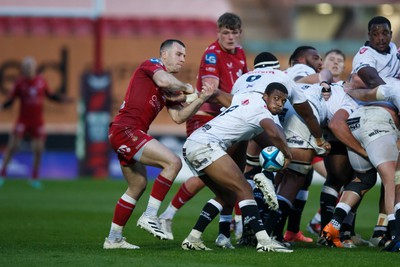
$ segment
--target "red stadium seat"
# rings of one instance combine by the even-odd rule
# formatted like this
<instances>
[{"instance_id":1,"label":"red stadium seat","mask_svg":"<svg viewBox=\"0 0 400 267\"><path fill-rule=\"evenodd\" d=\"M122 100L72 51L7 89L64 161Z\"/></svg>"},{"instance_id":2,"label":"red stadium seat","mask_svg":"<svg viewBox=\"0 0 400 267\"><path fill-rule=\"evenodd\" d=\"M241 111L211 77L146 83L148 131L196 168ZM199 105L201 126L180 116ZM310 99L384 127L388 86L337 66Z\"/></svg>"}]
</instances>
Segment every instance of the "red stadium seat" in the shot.
<instances>
[{"instance_id":1,"label":"red stadium seat","mask_svg":"<svg viewBox=\"0 0 400 267\"><path fill-rule=\"evenodd\" d=\"M28 29L28 23L27 18L19 17L9 17L7 20L8 25L7 26L7 27L9 34L14 35L23 35L27 33Z\"/></svg>"},{"instance_id":2,"label":"red stadium seat","mask_svg":"<svg viewBox=\"0 0 400 267\"><path fill-rule=\"evenodd\" d=\"M71 34L70 19L64 18L48 18L48 26L49 24L51 34L57 35L60 36L67 36Z\"/></svg>"},{"instance_id":3,"label":"red stadium seat","mask_svg":"<svg viewBox=\"0 0 400 267\"><path fill-rule=\"evenodd\" d=\"M3 35L7 33L7 18L5 17L0 17L0 35Z\"/></svg>"},{"instance_id":4,"label":"red stadium seat","mask_svg":"<svg viewBox=\"0 0 400 267\"><path fill-rule=\"evenodd\" d=\"M138 19L137 24L137 29L138 35L146 37L147 36L153 36L157 35L158 31L158 29L156 29L157 25L157 22L153 19Z\"/></svg>"},{"instance_id":5,"label":"red stadium seat","mask_svg":"<svg viewBox=\"0 0 400 267\"><path fill-rule=\"evenodd\" d=\"M72 33L75 35L82 36L92 35L93 33L93 29L94 21L90 19L86 18L74 18L70 20L70 24L72 29Z\"/></svg>"},{"instance_id":6,"label":"red stadium seat","mask_svg":"<svg viewBox=\"0 0 400 267\"><path fill-rule=\"evenodd\" d=\"M40 35L38 36L48 35L50 32L50 28L48 19L40 17L33 17L28 19L28 25L29 33L32 35Z\"/></svg>"}]
</instances>

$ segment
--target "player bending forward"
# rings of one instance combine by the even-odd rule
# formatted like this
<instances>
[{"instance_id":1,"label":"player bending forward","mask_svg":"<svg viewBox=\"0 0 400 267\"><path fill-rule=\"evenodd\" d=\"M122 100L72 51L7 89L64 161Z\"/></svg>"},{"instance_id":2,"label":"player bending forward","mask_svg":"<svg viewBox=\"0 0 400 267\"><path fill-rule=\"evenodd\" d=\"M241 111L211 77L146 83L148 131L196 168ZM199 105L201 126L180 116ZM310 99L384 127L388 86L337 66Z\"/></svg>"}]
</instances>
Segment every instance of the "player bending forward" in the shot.
<instances>
[{"instance_id":1,"label":"player bending forward","mask_svg":"<svg viewBox=\"0 0 400 267\"><path fill-rule=\"evenodd\" d=\"M284 85L279 83L270 83L264 93L253 92L238 94L233 97L231 106L222 113L191 134L183 146L183 156L191 168L215 194L215 198L208 201L204 207L194 227L182 244L183 250L211 250L203 244L201 236L207 226L218 214L227 203L232 204L236 199L242 212L244 222L248 223L255 233L258 242L257 247L258 252L274 251L279 252L293 252L272 240L265 230L253 195L252 189L240 169L231 157L226 153L227 149L237 142L254 138L263 147L271 143L280 149L285 156L284 169L288 166L292 157L283 133L276 125L273 119L273 115L279 114L282 110L288 96L288 91Z\"/></svg>"}]
</instances>

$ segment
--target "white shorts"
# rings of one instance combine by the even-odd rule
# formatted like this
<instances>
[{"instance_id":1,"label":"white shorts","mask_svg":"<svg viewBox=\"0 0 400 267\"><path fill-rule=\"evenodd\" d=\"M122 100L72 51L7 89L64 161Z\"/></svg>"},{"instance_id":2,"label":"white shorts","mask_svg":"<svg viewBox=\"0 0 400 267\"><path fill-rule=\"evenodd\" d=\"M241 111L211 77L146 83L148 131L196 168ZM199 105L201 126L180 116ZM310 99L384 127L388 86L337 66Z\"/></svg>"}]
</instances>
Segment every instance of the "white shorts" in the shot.
<instances>
[{"instance_id":1,"label":"white shorts","mask_svg":"<svg viewBox=\"0 0 400 267\"><path fill-rule=\"evenodd\" d=\"M392 161L396 162L399 153L396 142L398 137L390 135L386 135L380 137L369 143L367 147L365 148L368 155L368 159L363 158L358 154L350 150L348 152L350 162L353 169L360 172L364 172L369 170L375 167L376 168L383 163Z\"/></svg>"},{"instance_id":2,"label":"white shorts","mask_svg":"<svg viewBox=\"0 0 400 267\"><path fill-rule=\"evenodd\" d=\"M218 143L214 143L202 144L191 140L187 140L183 146L183 156L189 167L195 175L199 175L203 174L201 171L226 154L226 152Z\"/></svg>"},{"instance_id":3,"label":"white shorts","mask_svg":"<svg viewBox=\"0 0 400 267\"><path fill-rule=\"evenodd\" d=\"M297 115L293 114L293 115L286 118L285 119L284 127L284 131L289 148L294 148L313 149L317 155L323 155L326 151L322 148L318 146L315 139L310 132L307 126Z\"/></svg>"},{"instance_id":4,"label":"white shorts","mask_svg":"<svg viewBox=\"0 0 400 267\"><path fill-rule=\"evenodd\" d=\"M363 106L358 109L352 114L350 116L347 122L352 133L355 138L359 141L361 145L365 148L367 147L369 143L383 136L388 135L398 136L399 131L398 131L390 113L381 107L373 106Z\"/></svg>"}]
</instances>

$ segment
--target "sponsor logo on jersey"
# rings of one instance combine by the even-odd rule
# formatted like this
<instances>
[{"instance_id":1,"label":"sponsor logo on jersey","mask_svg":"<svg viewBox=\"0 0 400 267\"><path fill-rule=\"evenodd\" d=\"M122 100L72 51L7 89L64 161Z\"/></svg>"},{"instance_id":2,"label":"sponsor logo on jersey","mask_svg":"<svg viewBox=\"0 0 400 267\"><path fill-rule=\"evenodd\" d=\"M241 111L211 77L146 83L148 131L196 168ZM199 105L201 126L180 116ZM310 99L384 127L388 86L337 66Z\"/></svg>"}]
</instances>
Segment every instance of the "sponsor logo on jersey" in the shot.
<instances>
[{"instance_id":1,"label":"sponsor logo on jersey","mask_svg":"<svg viewBox=\"0 0 400 267\"><path fill-rule=\"evenodd\" d=\"M304 144L304 140L298 139L296 139L298 138L294 136L292 137L287 138L287 143L293 144L302 145Z\"/></svg>"},{"instance_id":2,"label":"sponsor logo on jersey","mask_svg":"<svg viewBox=\"0 0 400 267\"><path fill-rule=\"evenodd\" d=\"M206 158L205 158L201 160L194 160L192 163L192 164L195 169L199 168L204 165L208 163L210 161Z\"/></svg>"},{"instance_id":3,"label":"sponsor logo on jersey","mask_svg":"<svg viewBox=\"0 0 400 267\"><path fill-rule=\"evenodd\" d=\"M361 54L365 53L368 49L369 48L361 48L360 50L360 54Z\"/></svg>"},{"instance_id":4,"label":"sponsor logo on jersey","mask_svg":"<svg viewBox=\"0 0 400 267\"><path fill-rule=\"evenodd\" d=\"M217 61L216 55L213 53L209 53L205 55L205 63L207 64L211 64L215 65Z\"/></svg>"},{"instance_id":5,"label":"sponsor logo on jersey","mask_svg":"<svg viewBox=\"0 0 400 267\"><path fill-rule=\"evenodd\" d=\"M370 136L368 137L371 137L378 134L383 133L387 133L390 131L386 130L382 130L374 129L371 133L367 134Z\"/></svg>"},{"instance_id":6,"label":"sponsor logo on jersey","mask_svg":"<svg viewBox=\"0 0 400 267\"><path fill-rule=\"evenodd\" d=\"M360 117L357 117L349 119L346 121L348 125L350 130L353 131L359 128L360 128Z\"/></svg>"},{"instance_id":7,"label":"sponsor logo on jersey","mask_svg":"<svg viewBox=\"0 0 400 267\"><path fill-rule=\"evenodd\" d=\"M241 104L244 105L248 105L249 103L249 99L246 99L242 101Z\"/></svg>"}]
</instances>

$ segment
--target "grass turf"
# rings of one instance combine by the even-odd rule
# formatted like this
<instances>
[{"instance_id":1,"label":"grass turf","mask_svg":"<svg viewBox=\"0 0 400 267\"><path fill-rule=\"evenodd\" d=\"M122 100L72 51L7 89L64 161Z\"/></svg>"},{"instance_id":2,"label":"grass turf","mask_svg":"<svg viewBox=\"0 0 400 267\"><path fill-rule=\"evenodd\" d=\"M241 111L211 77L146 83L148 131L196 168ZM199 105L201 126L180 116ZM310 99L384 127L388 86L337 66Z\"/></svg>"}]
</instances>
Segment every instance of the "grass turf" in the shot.
<instances>
[{"instance_id":1,"label":"grass turf","mask_svg":"<svg viewBox=\"0 0 400 267\"><path fill-rule=\"evenodd\" d=\"M102 244L108 233L116 202L126 188L125 182L121 181L83 179L75 181L44 181L44 188L40 190L32 189L25 180L8 180L0 190L0 266L203 266L339 266L368 266L379 265L386 266L398 261L398 254L382 252L380 248L371 248L367 246L361 246L356 249L341 249L322 247L313 244L296 244L292 254L272 253L257 253L254 248L238 248L234 251L218 249L213 243L217 235L218 221L214 220L204 234L203 239L206 245L215 250L207 252L201 251L183 251L180 247L181 242L191 230L204 204L212 195L208 189L204 189L176 214L173 226L175 241L160 241L136 226L136 222L146 206L150 190L151 183L140 201L125 229L124 234L129 242L141 246L140 250L131 251L125 250L102 250ZM375 186L364 199L359 209L356 229L365 239L369 238L377 217L379 186ZM318 209L320 185L312 185L308 202L303 215L302 230ZM163 211L180 184L175 183L159 211Z\"/></svg>"}]
</instances>

